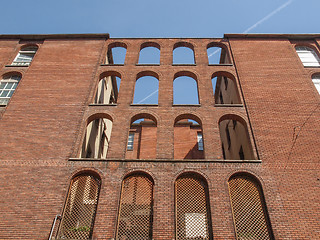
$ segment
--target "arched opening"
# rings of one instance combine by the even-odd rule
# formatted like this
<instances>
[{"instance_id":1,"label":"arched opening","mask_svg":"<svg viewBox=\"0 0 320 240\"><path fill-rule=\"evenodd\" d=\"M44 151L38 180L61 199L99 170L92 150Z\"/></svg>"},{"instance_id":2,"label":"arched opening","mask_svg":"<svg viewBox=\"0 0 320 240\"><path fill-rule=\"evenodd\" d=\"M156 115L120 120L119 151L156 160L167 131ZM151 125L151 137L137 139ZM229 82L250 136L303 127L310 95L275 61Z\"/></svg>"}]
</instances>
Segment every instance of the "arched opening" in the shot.
<instances>
[{"instance_id":1,"label":"arched opening","mask_svg":"<svg viewBox=\"0 0 320 240\"><path fill-rule=\"evenodd\" d=\"M143 72L139 74L138 73L135 86L135 90L134 95L133 104L158 104L158 94L159 84L158 75L152 72Z\"/></svg>"},{"instance_id":2,"label":"arched opening","mask_svg":"<svg viewBox=\"0 0 320 240\"><path fill-rule=\"evenodd\" d=\"M198 89L196 78L194 74L186 72L187 73L182 72L175 74L175 75L173 83L173 104L179 104L188 105L199 104Z\"/></svg>"},{"instance_id":3,"label":"arched opening","mask_svg":"<svg viewBox=\"0 0 320 240\"><path fill-rule=\"evenodd\" d=\"M38 46L34 45L30 45L32 46L23 46L17 55L12 63L12 65L28 66L32 61L38 49Z\"/></svg>"},{"instance_id":4,"label":"arched opening","mask_svg":"<svg viewBox=\"0 0 320 240\"><path fill-rule=\"evenodd\" d=\"M320 59L318 55L312 48L305 46L296 46L295 48L298 55L301 61L305 67L316 67L320 66Z\"/></svg>"},{"instance_id":5,"label":"arched opening","mask_svg":"<svg viewBox=\"0 0 320 240\"><path fill-rule=\"evenodd\" d=\"M141 45L141 49L140 51L138 64L160 64L160 45L156 43L150 42L149 42Z\"/></svg>"},{"instance_id":6,"label":"arched opening","mask_svg":"<svg viewBox=\"0 0 320 240\"><path fill-rule=\"evenodd\" d=\"M219 122L219 126L220 134L224 159L241 160L250 160L254 159L253 149L252 148L246 123L243 119L235 115L226 115L221 118Z\"/></svg>"},{"instance_id":7,"label":"arched opening","mask_svg":"<svg viewBox=\"0 0 320 240\"><path fill-rule=\"evenodd\" d=\"M107 158L107 154L111 136L112 126L112 119L108 116L102 117L98 117L93 116L86 128L85 135L83 141L81 153L80 158L95 158L99 159L100 158L104 159Z\"/></svg>"},{"instance_id":8,"label":"arched opening","mask_svg":"<svg viewBox=\"0 0 320 240\"><path fill-rule=\"evenodd\" d=\"M209 43L207 47L207 52L209 65L222 64L231 64L230 58L225 46L220 45L216 43Z\"/></svg>"},{"instance_id":9,"label":"arched opening","mask_svg":"<svg viewBox=\"0 0 320 240\"><path fill-rule=\"evenodd\" d=\"M241 104L240 96L238 90L237 85L235 79L231 74L222 72L217 72L212 75L212 81L213 91L215 99L215 103L218 104Z\"/></svg>"},{"instance_id":10,"label":"arched opening","mask_svg":"<svg viewBox=\"0 0 320 240\"><path fill-rule=\"evenodd\" d=\"M147 175L143 173L135 173L128 176L123 180L122 185L117 228L116 239L152 239L152 231L153 195L153 186L154 184L152 178Z\"/></svg>"},{"instance_id":11,"label":"arched opening","mask_svg":"<svg viewBox=\"0 0 320 240\"><path fill-rule=\"evenodd\" d=\"M195 239L212 239L211 218L209 200L209 195L208 186L206 180L202 178L199 174L193 173L185 173L177 178L175 182L176 222L176 240Z\"/></svg>"},{"instance_id":12,"label":"arched opening","mask_svg":"<svg viewBox=\"0 0 320 240\"><path fill-rule=\"evenodd\" d=\"M3 76L1 81L0 84L0 107L1 105L5 106L7 105L14 92L18 85L21 79L21 74L19 73L8 73Z\"/></svg>"},{"instance_id":13,"label":"arched opening","mask_svg":"<svg viewBox=\"0 0 320 240\"><path fill-rule=\"evenodd\" d=\"M242 173L234 175L230 178L228 182L230 197L233 213L233 217L235 225L236 238L237 240L248 239L268 239L272 240L274 239L269 218L262 188L259 182L253 177L247 174Z\"/></svg>"},{"instance_id":14,"label":"arched opening","mask_svg":"<svg viewBox=\"0 0 320 240\"><path fill-rule=\"evenodd\" d=\"M204 159L204 147L203 134L201 122L196 116L190 115L181 115L176 118L174 126L174 159Z\"/></svg>"},{"instance_id":15,"label":"arched opening","mask_svg":"<svg viewBox=\"0 0 320 240\"><path fill-rule=\"evenodd\" d=\"M128 138L126 154L126 159L156 159L157 130L157 124L156 120L152 115L146 114L141 114L134 116L131 120L130 129L128 134Z\"/></svg>"},{"instance_id":16,"label":"arched opening","mask_svg":"<svg viewBox=\"0 0 320 240\"><path fill-rule=\"evenodd\" d=\"M58 239L91 239L93 230L97 207L101 183L101 179L89 173L83 173L73 178L70 185L68 194L60 226L58 233Z\"/></svg>"},{"instance_id":17,"label":"arched opening","mask_svg":"<svg viewBox=\"0 0 320 240\"><path fill-rule=\"evenodd\" d=\"M174 44L173 51L173 64L195 64L194 48L192 44L185 42L181 42Z\"/></svg>"},{"instance_id":18,"label":"arched opening","mask_svg":"<svg viewBox=\"0 0 320 240\"><path fill-rule=\"evenodd\" d=\"M109 45L107 55L105 64L109 64L124 65L126 55L127 47L124 43L118 42L117 42Z\"/></svg>"},{"instance_id":19,"label":"arched opening","mask_svg":"<svg viewBox=\"0 0 320 240\"><path fill-rule=\"evenodd\" d=\"M119 73L115 72L109 72L101 74L100 79L98 84L94 101L95 104L113 104L117 103L118 95L119 87L120 89L121 76Z\"/></svg>"}]
</instances>

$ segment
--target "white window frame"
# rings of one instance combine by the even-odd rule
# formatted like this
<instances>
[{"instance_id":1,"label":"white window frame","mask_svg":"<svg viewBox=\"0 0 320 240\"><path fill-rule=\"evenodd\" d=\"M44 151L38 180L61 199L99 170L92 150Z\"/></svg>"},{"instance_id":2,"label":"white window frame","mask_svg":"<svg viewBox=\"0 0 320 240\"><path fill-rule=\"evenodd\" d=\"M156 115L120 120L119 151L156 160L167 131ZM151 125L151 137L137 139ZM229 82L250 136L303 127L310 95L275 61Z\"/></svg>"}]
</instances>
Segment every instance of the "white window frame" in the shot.
<instances>
[{"instance_id":1,"label":"white window frame","mask_svg":"<svg viewBox=\"0 0 320 240\"><path fill-rule=\"evenodd\" d=\"M4 86L2 87L0 87L0 105L7 105L14 92L18 85L21 78L19 75L9 75L11 76L4 77L0 82L1 85L0 86ZM6 88L10 83L12 84L10 88ZM8 93L5 93L6 92Z\"/></svg>"},{"instance_id":2,"label":"white window frame","mask_svg":"<svg viewBox=\"0 0 320 240\"><path fill-rule=\"evenodd\" d=\"M203 140L203 136L202 132L197 132L197 137L198 149L199 151L203 151L204 149Z\"/></svg>"},{"instance_id":3,"label":"white window frame","mask_svg":"<svg viewBox=\"0 0 320 240\"><path fill-rule=\"evenodd\" d=\"M131 150L129 151L133 150L134 138L134 132L129 132L128 140L127 145L127 150Z\"/></svg>"},{"instance_id":4,"label":"white window frame","mask_svg":"<svg viewBox=\"0 0 320 240\"><path fill-rule=\"evenodd\" d=\"M316 52L311 48L310 47L302 46L297 46L295 49L300 59L304 66L305 67L320 67L320 59Z\"/></svg>"},{"instance_id":5,"label":"white window frame","mask_svg":"<svg viewBox=\"0 0 320 240\"><path fill-rule=\"evenodd\" d=\"M314 85L320 95L320 75L317 75L312 77L312 81L314 84Z\"/></svg>"},{"instance_id":6,"label":"white window frame","mask_svg":"<svg viewBox=\"0 0 320 240\"><path fill-rule=\"evenodd\" d=\"M36 46L30 46L28 47L23 48L25 49L21 49L13 61L11 65L24 66L29 66L33 59L38 49Z\"/></svg>"}]
</instances>

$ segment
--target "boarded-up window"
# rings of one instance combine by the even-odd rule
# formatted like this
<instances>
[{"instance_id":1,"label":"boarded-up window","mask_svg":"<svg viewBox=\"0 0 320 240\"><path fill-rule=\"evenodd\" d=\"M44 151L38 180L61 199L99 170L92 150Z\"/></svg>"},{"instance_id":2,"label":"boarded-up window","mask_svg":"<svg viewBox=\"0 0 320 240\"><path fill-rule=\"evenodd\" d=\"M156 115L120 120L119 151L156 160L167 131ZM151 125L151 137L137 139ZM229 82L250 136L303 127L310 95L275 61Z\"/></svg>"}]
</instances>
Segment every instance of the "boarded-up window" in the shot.
<instances>
[{"instance_id":1,"label":"boarded-up window","mask_svg":"<svg viewBox=\"0 0 320 240\"><path fill-rule=\"evenodd\" d=\"M70 186L65 208L64 211L63 216L58 235L58 239L91 239L97 207L98 197L99 197L100 185L101 184L99 179L91 175L87 174L83 174L74 178Z\"/></svg>"},{"instance_id":2,"label":"boarded-up window","mask_svg":"<svg viewBox=\"0 0 320 240\"><path fill-rule=\"evenodd\" d=\"M120 207L118 219L117 235L116 239L134 239L145 240L152 239L152 219L153 197L153 183L150 178L143 174L135 174L129 176L124 179L122 186Z\"/></svg>"},{"instance_id":3,"label":"boarded-up window","mask_svg":"<svg viewBox=\"0 0 320 240\"><path fill-rule=\"evenodd\" d=\"M263 240L274 239L273 237L264 199L262 189L259 183L251 177L246 175L236 175L229 180L229 188L234 220L237 239L256 239Z\"/></svg>"},{"instance_id":4,"label":"boarded-up window","mask_svg":"<svg viewBox=\"0 0 320 240\"><path fill-rule=\"evenodd\" d=\"M206 182L201 178L194 174L188 174L181 176L177 179L175 184L176 208L176 240L193 239L212 239L211 222L209 202L208 193L208 188Z\"/></svg>"}]
</instances>

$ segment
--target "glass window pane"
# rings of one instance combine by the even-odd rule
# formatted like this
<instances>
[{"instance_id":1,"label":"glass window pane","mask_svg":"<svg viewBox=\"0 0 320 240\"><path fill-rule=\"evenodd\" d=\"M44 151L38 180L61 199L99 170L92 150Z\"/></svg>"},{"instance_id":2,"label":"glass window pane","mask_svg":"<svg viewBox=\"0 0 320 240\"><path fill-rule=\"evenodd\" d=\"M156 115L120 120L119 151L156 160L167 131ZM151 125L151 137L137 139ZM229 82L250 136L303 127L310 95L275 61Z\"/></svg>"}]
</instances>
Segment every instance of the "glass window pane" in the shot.
<instances>
[{"instance_id":1,"label":"glass window pane","mask_svg":"<svg viewBox=\"0 0 320 240\"><path fill-rule=\"evenodd\" d=\"M5 89L11 89L14 83L10 82L6 85Z\"/></svg>"},{"instance_id":2,"label":"glass window pane","mask_svg":"<svg viewBox=\"0 0 320 240\"><path fill-rule=\"evenodd\" d=\"M5 90L4 92L3 90L0 96L1 97L6 97L9 92L10 91Z\"/></svg>"}]
</instances>

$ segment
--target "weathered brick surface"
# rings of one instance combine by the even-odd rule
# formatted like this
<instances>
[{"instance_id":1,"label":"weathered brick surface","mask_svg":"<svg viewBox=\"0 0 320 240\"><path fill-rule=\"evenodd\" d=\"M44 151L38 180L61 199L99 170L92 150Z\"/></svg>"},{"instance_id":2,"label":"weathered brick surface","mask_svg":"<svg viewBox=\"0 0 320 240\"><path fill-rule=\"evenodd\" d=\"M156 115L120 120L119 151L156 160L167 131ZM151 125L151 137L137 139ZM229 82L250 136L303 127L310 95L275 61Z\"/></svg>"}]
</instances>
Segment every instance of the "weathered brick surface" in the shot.
<instances>
[{"instance_id":1,"label":"weathered brick surface","mask_svg":"<svg viewBox=\"0 0 320 240\"><path fill-rule=\"evenodd\" d=\"M318 221L320 212L319 195L319 162L320 154L319 141L320 97L309 78L319 69L304 68L294 50L295 42L284 39L236 39L230 38L230 50L228 40L214 39L183 39L194 45L196 66L172 66L172 47L179 39L73 39L53 39L43 40L30 67L5 67L15 56L21 45L17 40L0 41L0 70L2 74L12 71L22 72L23 77L0 121L0 179L0 211L2 218L0 222L0 239L47 239L54 216L62 212L72 176L81 171L92 170L100 175L102 183L94 230L94 239L111 239L115 236L122 178L133 171L146 171L154 180L154 204L153 239L170 240L175 238L174 199L174 181L182 172L191 171L200 173L208 182L213 234L215 239L234 239L235 235L227 183L229 177L234 173L244 171L252 174L260 180L264 193L274 234L276 239L319 239L320 227ZM218 121L224 114L236 114L247 122L251 141L256 156L260 156L261 162L241 163L223 161ZM132 117L142 113L151 115L157 120L156 156L148 161L125 160L127 139ZM68 160L79 156L87 119L96 113L109 115L113 122L110 146L106 161ZM204 142L204 160L174 161L174 123L181 114L199 119L202 126ZM215 107L211 79L212 74L219 71L230 72L241 85L241 100L247 107ZM173 76L180 71L190 72L196 75L201 106L173 106ZM93 102L95 86L101 73L114 70L121 74L121 84L117 106L88 106ZM135 81L139 72L152 71L159 75L159 106L132 106ZM213 41L225 43L235 61L234 66L220 65L208 66L206 46ZM161 66L136 65L141 44L148 41L158 42L161 47ZM127 54L124 66L102 65L108 44L121 41L127 45ZM305 44L316 44L310 41Z\"/></svg>"}]
</instances>

